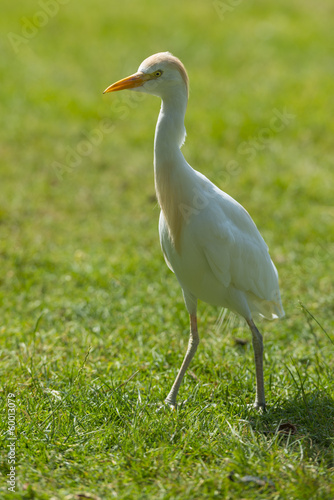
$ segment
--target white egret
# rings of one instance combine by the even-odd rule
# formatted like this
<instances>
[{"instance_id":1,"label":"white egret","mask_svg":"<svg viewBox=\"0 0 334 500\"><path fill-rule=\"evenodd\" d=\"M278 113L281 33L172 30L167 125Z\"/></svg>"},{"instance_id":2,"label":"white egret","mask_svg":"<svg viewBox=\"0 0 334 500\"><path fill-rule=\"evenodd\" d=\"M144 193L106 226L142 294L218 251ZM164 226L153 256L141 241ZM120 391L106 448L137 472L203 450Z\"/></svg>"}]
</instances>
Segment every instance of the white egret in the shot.
<instances>
[{"instance_id":1,"label":"white egret","mask_svg":"<svg viewBox=\"0 0 334 500\"><path fill-rule=\"evenodd\" d=\"M167 51L153 55L144 60L136 73L113 84L106 89L105 93L128 89L161 97L162 103L156 128L154 146L154 167L156 195L161 209L159 224L160 243L167 265L175 274L182 288L185 304L190 316L190 334L187 352L174 383L166 399L168 405L175 406L179 388L185 373L197 349L199 338L197 327L197 303L198 299L210 304L227 308L244 317L251 331L256 370L256 396L254 406L265 409L265 399L263 373L263 343L262 336L254 324L253 317L258 315L271 319L284 316L279 290L277 270L270 257L267 246L250 216L242 206L187 163L181 151L186 135L184 120L188 98L188 77L182 62Z\"/></svg>"}]
</instances>

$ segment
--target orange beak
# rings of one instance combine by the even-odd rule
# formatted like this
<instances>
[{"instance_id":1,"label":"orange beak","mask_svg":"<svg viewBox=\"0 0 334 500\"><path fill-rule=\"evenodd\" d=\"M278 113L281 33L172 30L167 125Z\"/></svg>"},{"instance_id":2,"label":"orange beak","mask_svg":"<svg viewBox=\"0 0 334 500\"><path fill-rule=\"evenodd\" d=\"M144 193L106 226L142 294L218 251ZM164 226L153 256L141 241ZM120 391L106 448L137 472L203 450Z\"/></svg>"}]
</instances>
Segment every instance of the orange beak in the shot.
<instances>
[{"instance_id":1,"label":"orange beak","mask_svg":"<svg viewBox=\"0 0 334 500\"><path fill-rule=\"evenodd\" d=\"M138 87L139 87L148 80L150 79L150 76L146 74L141 72L138 72L125 78L121 80L120 80L106 88L103 93L107 93L121 90L126 89L132 89Z\"/></svg>"}]
</instances>

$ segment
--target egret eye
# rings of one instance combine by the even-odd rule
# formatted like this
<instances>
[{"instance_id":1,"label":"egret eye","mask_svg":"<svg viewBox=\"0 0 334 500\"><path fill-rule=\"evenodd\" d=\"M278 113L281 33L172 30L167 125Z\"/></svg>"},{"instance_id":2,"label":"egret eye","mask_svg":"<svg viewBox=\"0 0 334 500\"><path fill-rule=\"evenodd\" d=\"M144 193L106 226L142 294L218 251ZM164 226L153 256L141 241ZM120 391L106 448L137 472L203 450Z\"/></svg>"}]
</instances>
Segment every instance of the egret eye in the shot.
<instances>
[{"instance_id":1,"label":"egret eye","mask_svg":"<svg viewBox=\"0 0 334 500\"><path fill-rule=\"evenodd\" d=\"M158 78L159 77L161 76L163 72L160 70L156 70L158 71L154 72L154 76Z\"/></svg>"}]
</instances>

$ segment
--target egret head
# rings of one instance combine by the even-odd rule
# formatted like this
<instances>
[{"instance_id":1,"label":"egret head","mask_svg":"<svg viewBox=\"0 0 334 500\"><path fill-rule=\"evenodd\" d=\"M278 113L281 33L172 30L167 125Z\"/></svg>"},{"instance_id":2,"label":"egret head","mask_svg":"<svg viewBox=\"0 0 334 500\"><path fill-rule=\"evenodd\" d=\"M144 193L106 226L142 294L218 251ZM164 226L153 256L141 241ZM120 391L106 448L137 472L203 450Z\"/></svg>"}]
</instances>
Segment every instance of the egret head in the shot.
<instances>
[{"instance_id":1,"label":"egret head","mask_svg":"<svg viewBox=\"0 0 334 500\"><path fill-rule=\"evenodd\" d=\"M149 57L141 63L136 73L109 86L104 92L105 93L126 89L152 94L164 99L171 95L181 92L188 98L188 88L189 86L187 73L181 61L169 52L160 52Z\"/></svg>"}]
</instances>

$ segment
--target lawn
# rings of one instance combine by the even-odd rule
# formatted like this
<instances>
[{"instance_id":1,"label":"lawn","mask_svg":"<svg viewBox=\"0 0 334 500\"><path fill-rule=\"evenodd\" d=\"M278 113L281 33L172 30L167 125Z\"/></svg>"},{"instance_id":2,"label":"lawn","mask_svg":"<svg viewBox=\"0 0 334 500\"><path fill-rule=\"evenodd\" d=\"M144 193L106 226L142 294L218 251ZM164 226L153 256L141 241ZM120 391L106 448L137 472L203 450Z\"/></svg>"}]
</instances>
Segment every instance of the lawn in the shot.
<instances>
[{"instance_id":1,"label":"lawn","mask_svg":"<svg viewBox=\"0 0 334 500\"><path fill-rule=\"evenodd\" d=\"M0 19L1 128L0 261L1 434L0 499L199 499L332 500L334 496L334 321L333 255L334 251L333 161L334 107L333 21L334 7L332 0L280 0L276 2L212 1L130 2L50 0L4 2ZM152 165L154 128L160 104L157 98L129 92L101 95L106 86L135 71L144 57L162 50L169 50L183 61L190 76L190 96L186 122L188 136L183 152L190 164L239 201L249 211L265 239L279 272L285 319L257 324L264 335L267 414L254 411L255 373L250 335L242 319L202 303L198 305L201 344L180 389L179 401L187 401L174 411L163 405L187 348L189 321L177 281L164 262L158 239L159 208L155 197Z\"/></svg>"}]
</instances>

